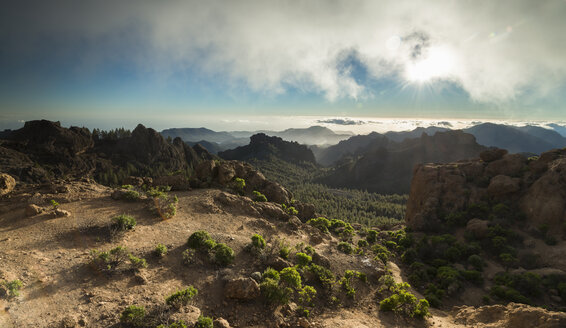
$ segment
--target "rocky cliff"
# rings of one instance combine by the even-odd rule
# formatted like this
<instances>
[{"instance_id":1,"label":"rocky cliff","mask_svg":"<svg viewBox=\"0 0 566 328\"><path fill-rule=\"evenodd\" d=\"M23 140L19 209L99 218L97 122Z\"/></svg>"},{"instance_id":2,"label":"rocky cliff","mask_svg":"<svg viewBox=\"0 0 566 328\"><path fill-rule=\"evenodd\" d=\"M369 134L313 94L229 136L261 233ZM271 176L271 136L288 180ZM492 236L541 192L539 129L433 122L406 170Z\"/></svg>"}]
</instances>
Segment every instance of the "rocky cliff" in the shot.
<instances>
[{"instance_id":1,"label":"rocky cliff","mask_svg":"<svg viewBox=\"0 0 566 328\"><path fill-rule=\"evenodd\" d=\"M488 203L506 203L516 207L527 217L527 223L533 227L548 225L554 233L560 233L562 224L566 219L566 150L555 150L544 153L538 158L527 158L518 154L508 154L505 150L498 149L485 151L480 155L480 159L447 164L419 164L414 169L406 217L407 226L415 230L428 230L446 224L445 219L451 213L462 211L473 204Z\"/></svg>"}]
</instances>

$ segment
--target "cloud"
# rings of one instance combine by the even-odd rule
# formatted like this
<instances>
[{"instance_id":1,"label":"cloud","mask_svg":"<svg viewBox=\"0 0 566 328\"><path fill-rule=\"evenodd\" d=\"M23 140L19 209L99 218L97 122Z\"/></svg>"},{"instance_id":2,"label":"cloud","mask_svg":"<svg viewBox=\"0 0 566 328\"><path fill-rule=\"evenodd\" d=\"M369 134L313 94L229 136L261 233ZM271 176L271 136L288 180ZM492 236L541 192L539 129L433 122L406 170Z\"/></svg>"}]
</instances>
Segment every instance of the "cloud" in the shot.
<instances>
[{"instance_id":1,"label":"cloud","mask_svg":"<svg viewBox=\"0 0 566 328\"><path fill-rule=\"evenodd\" d=\"M538 1L525 0L479 1L376 1L372 0L279 2L280 1L172 1L165 4L154 1L119 2L109 1L39 1L33 6L26 2L4 10L0 17L9 32L0 35L4 49L17 53L42 52L32 46L41 40L53 40L57 51L64 51L70 44L85 46L90 52L80 57L86 66L121 60L135 62L141 74L173 75L178 74L197 75L216 80L228 88L239 89L242 83L255 92L277 95L286 93L290 89L323 95L328 101L374 97L380 92L358 76L356 70L344 65L345 58L355 53L355 60L370 80L395 78L402 84L408 65L425 57L430 49L441 46L450 51L454 59L454 66L444 79L462 88L472 100L484 103L509 103L522 96L543 98L564 84L566 75L566 2L558 0Z\"/></svg>"},{"instance_id":2,"label":"cloud","mask_svg":"<svg viewBox=\"0 0 566 328\"><path fill-rule=\"evenodd\" d=\"M344 119L338 118L334 118L336 119L320 119L315 122L318 123L325 124L346 125L362 125L366 124L371 123L371 121L353 120L345 118Z\"/></svg>"}]
</instances>

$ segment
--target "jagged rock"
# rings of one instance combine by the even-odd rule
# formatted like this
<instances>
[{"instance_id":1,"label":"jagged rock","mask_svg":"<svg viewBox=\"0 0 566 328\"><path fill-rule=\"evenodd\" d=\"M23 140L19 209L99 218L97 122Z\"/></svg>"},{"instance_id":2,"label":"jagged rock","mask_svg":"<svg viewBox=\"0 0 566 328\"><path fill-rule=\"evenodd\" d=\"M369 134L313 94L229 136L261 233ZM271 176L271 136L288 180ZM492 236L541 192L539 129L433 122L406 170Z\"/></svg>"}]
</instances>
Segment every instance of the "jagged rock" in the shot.
<instances>
[{"instance_id":1,"label":"jagged rock","mask_svg":"<svg viewBox=\"0 0 566 328\"><path fill-rule=\"evenodd\" d=\"M484 151L479 154L481 160L487 163L495 161L500 159L505 155L509 152L508 151L504 149L494 148L496 149L491 149Z\"/></svg>"},{"instance_id":2,"label":"jagged rock","mask_svg":"<svg viewBox=\"0 0 566 328\"><path fill-rule=\"evenodd\" d=\"M34 204L29 204L28 206L27 204L25 211L25 215L29 217L32 216L34 216L39 214L44 211L43 210L42 208Z\"/></svg>"},{"instance_id":3,"label":"jagged rock","mask_svg":"<svg viewBox=\"0 0 566 328\"><path fill-rule=\"evenodd\" d=\"M255 204L250 198L235 195L224 192L221 192L215 199L215 201L234 210L250 215L255 216L261 216L264 212L261 210L255 209L265 203Z\"/></svg>"},{"instance_id":4,"label":"jagged rock","mask_svg":"<svg viewBox=\"0 0 566 328\"><path fill-rule=\"evenodd\" d=\"M526 170L527 166L527 159L523 155L517 154L507 154L500 159L489 163L485 169L485 173L489 176L503 175L512 176L519 176Z\"/></svg>"},{"instance_id":5,"label":"jagged rock","mask_svg":"<svg viewBox=\"0 0 566 328\"><path fill-rule=\"evenodd\" d=\"M254 272L249 276L257 282L261 282L262 278L262 274L259 272Z\"/></svg>"},{"instance_id":6,"label":"jagged rock","mask_svg":"<svg viewBox=\"0 0 566 328\"><path fill-rule=\"evenodd\" d=\"M54 212L57 217L62 217L69 216L72 214L69 211L58 208L54 210Z\"/></svg>"},{"instance_id":7,"label":"jagged rock","mask_svg":"<svg viewBox=\"0 0 566 328\"><path fill-rule=\"evenodd\" d=\"M232 181L236 175L236 170L229 163L223 162L218 168L218 175L217 177L218 181L221 185L225 185Z\"/></svg>"},{"instance_id":8,"label":"jagged rock","mask_svg":"<svg viewBox=\"0 0 566 328\"><path fill-rule=\"evenodd\" d=\"M297 217L295 216L291 216L288 221L288 225L292 230L296 230L299 229L302 224L301 220Z\"/></svg>"},{"instance_id":9,"label":"jagged rock","mask_svg":"<svg viewBox=\"0 0 566 328\"><path fill-rule=\"evenodd\" d=\"M189 181L183 174L176 174L178 175L167 176L163 176L153 179L153 186L157 187L158 186L170 186L172 191L183 191L191 189Z\"/></svg>"},{"instance_id":10,"label":"jagged rock","mask_svg":"<svg viewBox=\"0 0 566 328\"><path fill-rule=\"evenodd\" d=\"M298 216L302 221L306 221L312 218L316 217L316 209L314 205L313 204L305 203L297 203L293 205L298 212Z\"/></svg>"},{"instance_id":11,"label":"jagged rock","mask_svg":"<svg viewBox=\"0 0 566 328\"><path fill-rule=\"evenodd\" d=\"M313 253L312 259L313 263L323 266L323 267L330 268L330 260L326 257L317 252L314 255Z\"/></svg>"},{"instance_id":12,"label":"jagged rock","mask_svg":"<svg viewBox=\"0 0 566 328\"><path fill-rule=\"evenodd\" d=\"M144 179L140 177L130 176L123 180L123 184L135 186L133 187L141 187L144 183Z\"/></svg>"},{"instance_id":13,"label":"jagged rock","mask_svg":"<svg viewBox=\"0 0 566 328\"><path fill-rule=\"evenodd\" d=\"M263 194L266 196L269 201L281 204L287 204L291 200L292 196L286 189L279 184L275 182L267 181L266 186L262 190Z\"/></svg>"},{"instance_id":14,"label":"jagged rock","mask_svg":"<svg viewBox=\"0 0 566 328\"><path fill-rule=\"evenodd\" d=\"M14 188L16 184L16 183L15 179L11 176L5 173L0 173L0 196L6 195L7 194L11 192Z\"/></svg>"},{"instance_id":15,"label":"jagged rock","mask_svg":"<svg viewBox=\"0 0 566 328\"><path fill-rule=\"evenodd\" d=\"M475 218L470 220L469 220L466 225L466 232L472 233L471 234L475 237L481 239L487 237L487 235L489 231L489 221Z\"/></svg>"},{"instance_id":16,"label":"jagged rock","mask_svg":"<svg viewBox=\"0 0 566 328\"><path fill-rule=\"evenodd\" d=\"M283 210L280 205L268 202L266 203L257 203L256 202L255 207L261 214L264 217L272 219L285 221L286 220L291 216Z\"/></svg>"},{"instance_id":17,"label":"jagged rock","mask_svg":"<svg viewBox=\"0 0 566 328\"><path fill-rule=\"evenodd\" d=\"M208 160L201 163L195 168L195 174L198 179L202 181L206 181L208 179L211 181L215 176L216 170L215 172L216 166L216 162L212 160Z\"/></svg>"},{"instance_id":18,"label":"jagged rock","mask_svg":"<svg viewBox=\"0 0 566 328\"><path fill-rule=\"evenodd\" d=\"M231 327L229 323L226 319L219 317L214 320L213 325L216 328L229 328Z\"/></svg>"},{"instance_id":19,"label":"jagged rock","mask_svg":"<svg viewBox=\"0 0 566 328\"><path fill-rule=\"evenodd\" d=\"M196 324L196 323L198 319L201 315L201 311L199 308L192 306L188 305L190 306L181 307L180 312L173 313L170 317L172 321L183 321L190 327L191 327Z\"/></svg>"},{"instance_id":20,"label":"jagged rock","mask_svg":"<svg viewBox=\"0 0 566 328\"><path fill-rule=\"evenodd\" d=\"M226 283L224 293L225 297L234 299L245 300L251 300L257 298L260 294L260 290L259 285L254 279L247 277L241 277L230 280Z\"/></svg>"},{"instance_id":21,"label":"jagged rock","mask_svg":"<svg viewBox=\"0 0 566 328\"><path fill-rule=\"evenodd\" d=\"M144 285L148 284L149 281L145 274L141 272L136 272L135 276L134 277L135 281L139 284Z\"/></svg>"},{"instance_id":22,"label":"jagged rock","mask_svg":"<svg viewBox=\"0 0 566 328\"><path fill-rule=\"evenodd\" d=\"M283 259L280 257L276 257L267 261L266 265L275 269L279 271L287 267L290 267L294 265L288 261Z\"/></svg>"},{"instance_id":23,"label":"jagged rock","mask_svg":"<svg viewBox=\"0 0 566 328\"><path fill-rule=\"evenodd\" d=\"M520 184L521 180L518 178L512 178L508 176L504 175L497 175L491 179L487 190L488 194L496 198L500 198L519 191L520 189Z\"/></svg>"},{"instance_id":24,"label":"jagged rock","mask_svg":"<svg viewBox=\"0 0 566 328\"><path fill-rule=\"evenodd\" d=\"M523 304L509 303L507 306L499 305L476 307L467 306L457 307L453 312L456 323L473 326L485 325L491 327L502 327L525 328L537 327L541 328L557 328L566 326L566 314L561 312L553 312L540 308L528 306Z\"/></svg>"}]
</instances>

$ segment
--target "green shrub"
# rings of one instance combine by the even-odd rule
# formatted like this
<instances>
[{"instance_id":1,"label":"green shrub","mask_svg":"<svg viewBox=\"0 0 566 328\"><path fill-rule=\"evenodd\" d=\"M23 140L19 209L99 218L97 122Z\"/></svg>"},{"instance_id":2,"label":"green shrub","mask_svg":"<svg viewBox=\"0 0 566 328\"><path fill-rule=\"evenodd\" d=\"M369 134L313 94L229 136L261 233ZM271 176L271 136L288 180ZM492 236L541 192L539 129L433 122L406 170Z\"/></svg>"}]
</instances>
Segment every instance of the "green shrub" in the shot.
<instances>
[{"instance_id":1,"label":"green shrub","mask_svg":"<svg viewBox=\"0 0 566 328\"><path fill-rule=\"evenodd\" d=\"M312 257L304 253L300 252L295 254L295 257L299 266L302 267L309 265L312 260Z\"/></svg>"},{"instance_id":2,"label":"green shrub","mask_svg":"<svg viewBox=\"0 0 566 328\"><path fill-rule=\"evenodd\" d=\"M292 206L288 207L285 210L288 214L293 215L298 215L298 210L296 210L296 208Z\"/></svg>"},{"instance_id":3,"label":"green shrub","mask_svg":"<svg viewBox=\"0 0 566 328\"><path fill-rule=\"evenodd\" d=\"M164 244L158 243L160 244L157 244L154 250L154 254L159 257L163 257L167 254L168 250L166 246Z\"/></svg>"},{"instance_id":4,"label":"green shrub","mask_svg":"<svg viewBox=\"0 0 566 328\"><path fill-rule=\"evenodd\" d=\"M198 290L192 286L188 286L186 289L180 290L172 294L165 299L167 305L175 308L179 308L184 305L187 305L192 299L198 295Z\"/></svg>"},{"instance_id":5,"label":"green shrub","mask_svg":"<svg viewBox=\"0 0 566 328\"><path fill-rule=\"evenodd\" d=\"M311 219L307 221L307 224L309 224L317 228L322 231L322 232L327 233L329 232L330 222L329 220L323 217L319 217L317 218Z\"/></svg>"},{"instance_id":6,"label":"green shrub","mask_svg":"<svg viewBox=\"0 0 566 328\"><path fill-rule=\"evenodd\" d=\"M122 199L129 201L137 201L141 199L141 196L139 192L135 190L128 190L122 195Z\"/></svg>"},{"instance_id":7,"label":"green shrub","mask_svg":"<svg viewBox=\"0 0 566 328\"><path fill-rule=\"evenodd\" d=\"M476 284L480 284L483 282L483 278L481 272L474 270L464 270L460 272L460 273L465 280L472 282Z\"/></svg>"},{"instance_id":8,"label":"green shrub","mask_svg":"<svg viewBox=\"0 0 566 328\"><path fill-rule=\"evenodd\" d=\"M363 248L368 246L369 244L367 240L362 239L358 240L358 244L357 242L358 247Z\"/></svg>"},{"instance_id":9,"label":"green shrub","mask_svg":"<svg viewBox=\"0 0 566 328\"><path fill-rule=\"evenodd\" d=\"M136 257L131 254L128 255L130 262L132 270L133 269L138 269L147 268L147 263L145 259Z\"/></svg>"},{"instance_id":10,"label":"green shrub","mask_svg":"<svg viewBox=\"0 0 566 328\"><path fill-rule=\"evenodd\" d=\"M194 249L187 249L182 252L182 263L185 265L189 265L194 263L196 254Z\"/></svg>"},{"instance_id":11,"label":"green shrub","mask_svg":"<svg viewBox=\"0 0 566 328\"><path fill-rule=\"evenodd\" d=\"M253 193L254 197L254 201L259 202L267 202L267 200L266 196L261 193L262 192L256 191L254 189Z\"/></svg>"},{"instance_id":12,"label":"green shrub","mask_svg":"<svg viewBox=\"0 0 566 328\"><path fill-rule=\"evenodd\" d=\"M109 272L114 271L128 258L128 253L126 248L122 246L118 246L108 251L103 251L91 250L91 264L96 268L100 270Z\"/></svg>"},{"instance_id":13,"label":"green shrub","mask_svg":"<svg viewBox=\"0 0 566 328\"><path fill-rule=\"evenodd\" d=\"M478 255L474 254L469 256L467 261L475 270L479 271L483 271L483 269L484 263L482 258Z\"/></svg>"},{"instance_id":14,"label":"green shrub","mask_svg":"<svg viewBox=\"0 0 566 328\"><path fill-rule=\"evenodd\" d=\"M337 246L337 249L341 252L345 254L352 254L354 250L352 245L350 243L346 242L339 242Z\"/></svg>"},{"instance_id":15,"label":"green shrub","mask_svg":"<svg viewBox=\"0 0 566 328\"><path fill-rule=\"evenodd\" d=\"M188 327L184 321L182 320L178 321L176 321L168 325L161 324L155 328L188 328Z\"/></svg>"},{"instance_id":16,"label":"green shrub","mask_svg":"<svg viewBox=\"0 0 566 328\"><path fill-rule=\"evenodd\" d=\"M112 226L121 231L124 231L133 229L136 225L136 221L134 217L127 215L123 214L112 218Z\"/></svg>"},{"instance_id":17,"label":"green shrub","mask_svg":"<svg viewBox=\"0 0 566 328\"><path fill-rule=\"evenodd\" d=\"M52 207L54 210L58 208L60 205L59 203L52 199L51 198L50 202L52 206Z\"/></svg>"},{"instance_id":18,"label":"green shrub","mask_svg":"<svg viewBox=\"0 0 566 328\"><path fill-rule=\"evenodd\" d=\"M204 316L200 316L197 321L194 327L197 328L213 328L213 321L210 317Z\"/></svg>"},{"instance_id":19,"label":"green shrub","mask_svg":"<svg viewBox=\"0 0 566 328\"><path fill-rule=\"evenodd\" d=\"M418 300L414 295L407 290L409 284L396 284L394 288L394 292L391 296L380 301L380 311L391 311L412 317L424 318L429 315L429 302L425 299Z\"/></svg>"},{"instance_id":20,"label":"green shrub","mask_svg":"<svg viewBox=\"0 0 566 328\"><path fill-rule=\"evenodd\" d=\"M352 270L346 270L344 274L344 277L339 282L348 297L354 298L356 292L354 286L354 279L356 278L365 283L367 282L367 277L365 274L358 271Z\"/></svg>"},{"instance_id":21,"label":"green shrub","mask_svg":"<svg viewBox=\"0 0 566 328\"><path fill-rule=\"evenodd\" d=\"M241 194L244 192L244 189L246 186L245 180L242 178L235 177L232 183L232 189L237 192Z\"/></svg>"},{"instance_id":22,"label":"green shrub","mask_svg":"<svg viewBox=\"0 0 566 328\"><path fill-rule=\"evenodd\" d=\"M260 289L261 293L269 303L274 303L285 304L289 301L288 297L289 291L279 288L279 279L273 279L268 277L264 278L260 285Z\"/></svg>"},{"instance_id":23,"label":"green shrub","mask_svg":"<svg viewBox=\"0 0 566 328\"><path fill-rule=\"evenodd\" d=\"M280 281L286 285L287 286L296 288L300 288L302 283L300 274L299 273L295 267L287 267L280 271Z\"/></svg>"},{"instance_id":24,"label":"green shrub","mask_svg":"<svg viewBox=\"0 0 566 328\"><path fill-rule=\"evenodd\" d=\"M334 274L328 269L322 266L315 264L311 264L308 269L324 287L328 289L332 288L332 286L335 280Z\"/></svg>"},{"instance_id":25,"label":"green shrub","mask_svg":"<svg viewBox=\"0 0 566 328\"><path fill-rule=\"evenodd\" d=\"M280 257L284 259L288 259L290 252L290 247L286 246L282 246L280 249L279 253Z\"/></svg>"},{"instance_id":26,"label":"green shrub","mask_svg":"<svg viewBox=\"0 0 566 328\"><path fill-rule=\"evenodd\" d=\"M547 235L544 239L545 244L550 245L548 246L553 246L557 244L557 239L553 236L549 236Z\"/></svg>"},{"instance_id":27,"label":"green shrub","mask_svg":"<svg viewBox=\"0 0 566 328\"><path fill-rule=\"evenodd\" d=\"M145 307L141 306L132 305L125 308L121 314L120 319L120 323L136 327L143 326L146 313Z\"/></svg>"},{"instance_id":28,"label":"green shrub","mask_svg":"<svg viewBox=\"0 0 566 328\"><path fill-rule=\"evenodd\" d=\"M317 293L315 288L311 286L304 286L303 288L299 289L298 294L298 300L299 304L303 307L308 306L312 306L312 302Z\"/></svg>"},{"instance_id":29,"label":"green shrub","mask_svg":"<svg viewBox=\"0 0 566 328\"><path fill-rule=\"evenodd\" d=\"M254 234L251 238L251 243L252 247L258 250L262 250L265 248L266 244L265 240L264 239L261 235L257 234Z\"/></svg>"},{"instance_id":30,"label":"green shrub","mask_svg":"<svg viewBox=\"0 0 566 328\"><path fill-rule=\"evenodd\" d=\"M377 242L378 241L378 237L379 233L375 230L368 230L367 233L366 239L369 244L372 244Z\"/></svg>"},{"instance_id":31,"label":"green shrub","mask_svg":"<svg viewBox=\"0 0 566 328\"><path fill-rule=\"evenodd\" d=\"M214 252L214 258L217 264L221 265L222 266L226 266L232 263L234 259L234 251L230 247L223 243L217 243L213 250Z\"/></svg>"},{"instance_id":32,"label":"green shrub","mask_svg":"<svg viewBox=\"0 0 566 328\"><path fill-rule=\"evenodd\" d=\"M262 279L272 279L276 281L279 281L280 277L280 275L278 271L270 267L269 267L263 272L262 277Z\"/></svg>"},{"instance_id":33,"label":"green shrub","mask_svg":"<svg viewBox=\"0 0 566 328\"><path fill-rule=\"evenodd\" d=\"M210 240L212 240L213 241L210 235L207 231L203 230L199 230L199 231L194 232L188 239L187 243L188 247L195 249L210 249Z\"/></svg>"},{"instance_id":34,"label":"green shrub","mask_svg":"<svg viewBox=\"0 0 566 328\"><path fill-rule=\"evenodd\" d=\"M304 253L306 253L308 255L313 256L316 252L316 251L312 246L308 245L304 247Z\"/></svg>"},{"instance_id":35,"label":"green shrub","mask_svg":"<svg viewBox=\"0 0 566 328\"><path fill-rule=\"evenodd\" d=\"M5 281L0 284L1 285L5 287L7 295L8 298L12 298L16 297L20 295L19 290L23 287L23 283L18 279L10 281Z\"/></svg>"}]
</instances>

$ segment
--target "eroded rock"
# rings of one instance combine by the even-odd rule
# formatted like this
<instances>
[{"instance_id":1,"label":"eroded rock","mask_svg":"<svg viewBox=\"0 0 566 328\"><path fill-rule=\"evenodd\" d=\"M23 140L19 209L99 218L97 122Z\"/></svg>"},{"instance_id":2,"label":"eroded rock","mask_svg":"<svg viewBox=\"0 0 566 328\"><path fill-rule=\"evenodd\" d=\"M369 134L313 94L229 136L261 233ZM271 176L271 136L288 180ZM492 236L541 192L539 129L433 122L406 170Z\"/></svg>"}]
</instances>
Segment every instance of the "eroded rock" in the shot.
<instances>
[{"instance_id":1,"label":"eroded rock","mask_svg":"<svg viewBox=\"0 0 566 328\"><path fill-rule=\"evenodd\" d=\"M241 277L233 279L226 282L224 293L225 297L234 299L243 300L251 300L257 298L260 294L260 290L259 285L254 279L247 277Z\"/></svg>"}]
</instances>

